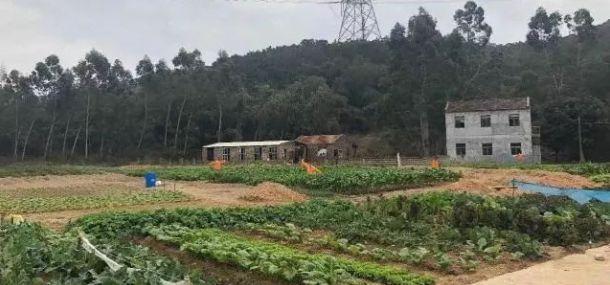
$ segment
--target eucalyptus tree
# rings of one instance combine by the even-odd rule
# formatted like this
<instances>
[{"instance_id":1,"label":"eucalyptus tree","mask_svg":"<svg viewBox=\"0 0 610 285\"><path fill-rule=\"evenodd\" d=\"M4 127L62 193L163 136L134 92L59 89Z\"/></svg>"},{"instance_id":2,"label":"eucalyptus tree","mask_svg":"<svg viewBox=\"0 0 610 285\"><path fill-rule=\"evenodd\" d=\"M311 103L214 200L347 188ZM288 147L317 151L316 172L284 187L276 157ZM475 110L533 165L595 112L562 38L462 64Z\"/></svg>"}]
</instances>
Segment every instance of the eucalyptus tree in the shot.
<instances>
[{"instance_id":1,"label":"eucalyptus tree","mask_svg":"<svg viewBox=\"0 0 610 285\"><path fill-rule=\"evenodd\" d=\"M154 84L155 67L149 57L145 55L144 58L139 61L136 67L136 73L139 78L137 78L138 85L137 94L143 94L143 112L142 125L136 148L139 149L138 150L142 148L144 137L148 129L149 113L149 94L154 91L153 82Z\"/></svg>"},{"instance_id":2,"label":"eucalyptus tree","mask_svg":"<svg viewBox=\"0 0 610 285\"><path fill-rule=\"evenodd\" d=\"M46 122L50 121L48 130L44 144L43 158L46 160L49 154L52 150L53 137L58 120L58 114L62 110L58 110L62 102L71 90L72 84L72 77L64 69L60 64L59 58L55 55L50 55L42 62L37 63L31 75L31 84L34 91L44 105L44 109L47 114Z\"/></svg>"},{"instance_id":3,"label":"eucalyptus tree","mask_svg":"<svg viewBox=\"0 0 610 285\"><path fill-rule=\"evenodd\" d=\"M436 21L425 9L420 8L418 14L411 17L408 24L407 36L408 47L414 56L413 60L415 64L411 66L411 73L417 80L413 90L417 95L414 96L414 106L419 116L420 133L422 152L423 156L430 156L429 123L428 111L431 95L429 89L433 74L429 71L438 63L439 49L442 40L442 36L436 27Z\"/></svg>"},{"instance_id":4,"label":"eucalyptus tree","mask_svg":"<svg viewBox=\"0 0 610 285\"><path fill-rule=\"evenodd\" d=\"M547 12L543 7L539 7L534 15L530 20L529 25L529 32L527 33L526 40L527 44L532 47L538 52L542 53L548 64L551 71L551 78L555 92L560 97L565 86L565 75L560 63L559 52L557 48L561 35L561 31L560 29L563 23L563 19L560 13L556 12L549 14Z\"/></svg>"},{"instance_id":5,"label":"eucalyptus tree","mask_svg":"<svg viewBox=\"0 0 610 285\"><path fill-rule=\"evenodd\" d=\"M201 85L197 85L197 81L200 77L205 66L204 62L201 58L201 52L196 49L191 52L187 52L183 47L179 52L177 56L173 58L172 62L175 67L174 74L174 83L176 87L173 89L179 91L176 93L182 93L182 100L178 111L173 146L174 153L178 153L179 147L178 140L180 132L180 128L185 107L189 99L195 101L193 97L197 94L196 88ZM187 121L187 130L190 126L190 122L192 118L192 114L189 113Z\"/></svg>"},{"instance_id":6,"label":"eucalyptus tree","mask_svg":"<svg viewBox=\"0 0 610 285\"><path fill-rule=\"evenodd\" d=\"M73 69L75 75L77 79L79 93L85 96L85 102L84 106L85 120L84 126L85 130L84 147L84 154L85 158L88 158L90 145L90 125L92 106L92 97L96 97L101 94L104 90L108 88L111 64L105 56L96 50L92 50L86 54L85 59L80 61ZM78 139L78 132L73 147L73 151Z\"/></svg>"},{"instance_id":7,"label":"eucalyptus tree","mask_svg":"<svg viewBox=\"0 0 610 285\"><path fill-rule=\"evenodd\" d=\"M576 61L575 65L577 72L579 81L582 81L582 56L583 47L590 45L595 40L597 36L593 18L587 9L579 9L572 15L565 15L564 20L571 33L575 35L577 44ZM581 86L582 82L577 83Z\"/></svg>"},{"instance_id":8,"label":"eucalyptus tree","mask_svg":"<svg viewBox=\"0 0 610 285\"><path fill-rule=\"evenodd\" d=\"M462 77L463 73L466 77L461 80L460 93L461 97L465 97L474 83L484 71L485 66L488 64L491 57L485 53L485 48L489 42L493 31L491 26L485 20L485 10L473 1L467 1L463 9L458 9L454 15L454 19L456 26L452 34L447 37L447 41L450 43L449 47L456 56L450 57L457 66L455 76ZM459 45L460 38L464 40L465 44Z\"/></svg>"}]
</instances>

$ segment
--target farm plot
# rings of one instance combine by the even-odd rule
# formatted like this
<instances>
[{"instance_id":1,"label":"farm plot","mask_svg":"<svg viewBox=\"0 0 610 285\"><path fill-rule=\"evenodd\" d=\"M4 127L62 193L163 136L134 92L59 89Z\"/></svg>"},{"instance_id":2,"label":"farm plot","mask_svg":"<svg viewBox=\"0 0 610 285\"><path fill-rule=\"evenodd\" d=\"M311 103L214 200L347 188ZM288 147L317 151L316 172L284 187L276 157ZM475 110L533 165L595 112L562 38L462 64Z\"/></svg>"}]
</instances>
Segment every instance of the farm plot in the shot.
<instances>
[{"instance_id":1,"label":"farm plot","mask_svg":"<svg viewBox=\"0 0 610 285\"><path fill-rule=\"evenodd\" d=\"M263 182L273 182L293 187L343 194L353 194L377 192L395 189L427 186L445 182L455 181L459 178L459 174L451 171L440 169L413 169L386 167L351 167L343 166L322 168L322 173L318 175L308 175L301 169L296 167L279 165L268 165L254 164L256 165L228 166L217 172L205 167L158 168L153 170L163 179L190 181L205 181L221 183L241 183L251 185L256 185ZM147 171L142 169L126 170L128 175L135 176L141 176Z\"/></svg>"},{"instance_id":2,"label":"farm plot","mask_svg":"<svg viewBox=\"0 0 610 285\"><path fill-rule=\"evenodd\" d=\"M182 209L149 213L108 213L85 217L72 225L102 240L121 240L128 236L150 237L180 248L199 258L232 266L295 284L433 284L466 284L523 267L548 258L550 249L607 241L610 234L610 208L605 204L594 203L581 206L569 200L530 195L513 198L497 198L442 192L431 193L405 198L382 199L359 204L342 201L315 200L305 203L278 207L214 210Z\"/></svg>"},{"instance_id":3,"label":"farm plot","mask_svg":"<svg viewBox=\"0 0 610 285\"><path fill-rule=\"evenodd\" d=\"M19 178L0 178L0 214L34 213L60 211L65 210L111 208L121 206L126 206L186 201L191 198L179 191L160 190L150 191L144 190L140 184L122 180L114 175L69 175L67 176L54 176Z\"/></svg>"}]
</instances>

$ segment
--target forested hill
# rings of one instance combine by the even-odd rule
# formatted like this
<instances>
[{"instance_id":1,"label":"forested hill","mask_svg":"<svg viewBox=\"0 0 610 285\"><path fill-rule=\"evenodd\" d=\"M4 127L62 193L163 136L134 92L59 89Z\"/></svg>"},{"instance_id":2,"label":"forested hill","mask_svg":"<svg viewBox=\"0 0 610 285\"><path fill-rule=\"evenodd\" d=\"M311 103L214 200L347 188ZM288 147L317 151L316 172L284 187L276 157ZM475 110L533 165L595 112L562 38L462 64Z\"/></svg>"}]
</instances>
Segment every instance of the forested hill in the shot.
<instances>
[{"instance_id":1,"label":"forested hill","mask_svg":"<svg viewBox=\"0 0 610 285\"><path fill-rule=\"evenodd\" d=\"M610 160L610 83L610 21L596 27L586 10L580 10L569 17L538 10L531 20L526 42L504 45L489 44L491 28L484 22L484 11L470 1L462 10L456 12L456 31L447 35L441 35L433 18L423 10L394 27L385 39L366 42L331 43L317 40L304 40L299 44L272 48L229 57L223 51L212 65L202 63L199 51L182 50L169 62L143 57L133 75L123 67L119 60L110 61L102 54L92 49L75 68L62 67L57 56L50 56L36 65L31 73L8 72L4 77L0 94L0 156L12 159L44 158L51 159L134 159L146 157L198 157L201 145L220 140L291 139L301 134L351 133L362 137L370 154L385 154L399 151L408 155L444 154L444 107L447 100L493 97L531 97L536 125L542 126L542 142L550 159L572 160L577 158L577 117L582 118L585 153L588 159ZM570 29L570 36L560 36L560 25ZM466 21L470 16L480 21Z\"/></svg>"}]
</instances>

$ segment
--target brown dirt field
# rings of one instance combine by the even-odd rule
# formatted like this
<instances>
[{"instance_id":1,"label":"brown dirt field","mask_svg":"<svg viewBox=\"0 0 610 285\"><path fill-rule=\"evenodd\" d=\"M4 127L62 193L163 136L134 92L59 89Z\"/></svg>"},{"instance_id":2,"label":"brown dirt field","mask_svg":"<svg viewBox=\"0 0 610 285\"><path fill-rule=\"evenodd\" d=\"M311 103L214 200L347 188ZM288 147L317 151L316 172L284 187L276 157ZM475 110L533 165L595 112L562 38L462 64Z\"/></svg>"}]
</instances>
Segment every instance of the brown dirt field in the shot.
<instances>
[{"instance_id":1,"label":"brown dirt field","mask_svg":"<svg viewBox=\"0 0 610 285\"><path fill-rule=\"evenodd\" d=\"M266 184L261 184L259 188L240 184L218 184L202 182L184 182L164 181L163 189L180 191L192 198L188 201L182 202L175 202L97 209L75 210L27 214L23 215L27 220L36 221L55 229L60 229L69 222L75 220L84 215L112 210L117 211L135 211L179 208L184 207L200 208L213 207L246 207L284 204L297 201L305 201L307 197L280 185ZM0 193L13 196L25 195L41 193L46 196L53 195L101 195L110 191L120 191L125 189L131 191L143 191L143 179L119 174L97 174L91 175L44 176L17 178L0 178ZM260 196L258 200L251 201L242 198L249 195Z\"/></svg>"},{"instance_id":2,"label":"brown dirt field","mask_svg":"<svg viewBox=\"0 0 610 285\"><path fill-rule=\"evenodd\" d=\"M381 196L386 197L393 197L403 195L413 195L433 191L445 190L495 196L504 196L519 195L524 192L518 190L514 191L510 188L510 182L514 179L525 182L536 183L557 187L570 188L589 188L600 187L603 185L591 181L587 178L562 172L556 172L540 170L498 169L451 168L448 169L462 173L462 177L458 182L440 184L430 187L392 191L379 194L374 194L352 197L350 199L357 202L363 201L368 197L373 198Z\"/></svg>"},{"instance_id":3,"label":"brown dirt field","mask_svg":"<svg viewBox=\"0 0 610 285\"><path fill-rule=\"evenodd\" d=\"M574 285L578 284L589 285L606 285L610 284L610 245L587 250L585 253L569 255L562 258L532 266L526 269L506 274L477 283L474 285L535 285L542 284L565 285ZM594 260L597 255L603 256L606 260L600 261Z\"/></svg>"},{"instance_id":4,"label":"brown dirt field","mask_svg":"<svg viewBox=\"0 0 610 285\"><path fill-rule=\"evenodd\" d=\"M274 202L302 202L307 200L307 196L303 194L296 192L285 186L277 183L268 182L264 182L247 191L248 192L244 196L240 196L239 199L247 201Z\"/></svg>"}]
</instances>

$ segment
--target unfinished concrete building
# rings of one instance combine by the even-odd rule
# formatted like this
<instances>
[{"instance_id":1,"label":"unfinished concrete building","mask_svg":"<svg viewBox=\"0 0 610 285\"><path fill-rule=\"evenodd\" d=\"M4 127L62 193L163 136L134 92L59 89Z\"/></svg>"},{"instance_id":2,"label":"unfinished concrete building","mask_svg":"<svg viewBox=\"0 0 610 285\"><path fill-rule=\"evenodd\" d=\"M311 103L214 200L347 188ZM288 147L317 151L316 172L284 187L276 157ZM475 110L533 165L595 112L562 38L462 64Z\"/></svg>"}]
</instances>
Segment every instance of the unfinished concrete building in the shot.
<instances>
[{"instance_id":1,"label":"unfinished concrete building","mask_svg":"<svg viewBox=\"0 0 610 285\"><path fill-rule=\"evenodd\" d=\"M504 163L519 162L540 163L541 158L540 149L540 128L532 126L530 102L529 98L491 99L485 99L447 102L445 110L446 136L447 155L454 161L473 162L495 162Z\"/></svg>"}]
</instances>

